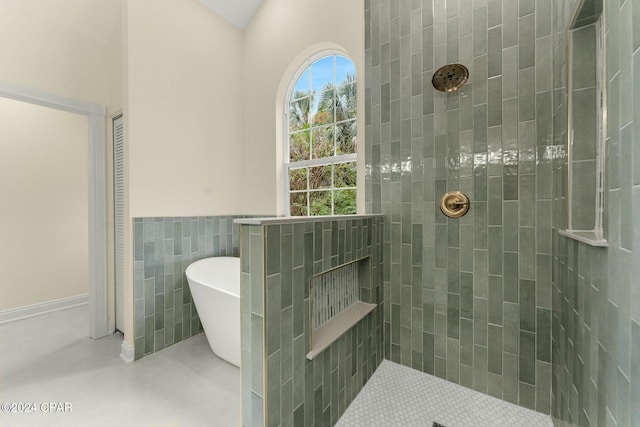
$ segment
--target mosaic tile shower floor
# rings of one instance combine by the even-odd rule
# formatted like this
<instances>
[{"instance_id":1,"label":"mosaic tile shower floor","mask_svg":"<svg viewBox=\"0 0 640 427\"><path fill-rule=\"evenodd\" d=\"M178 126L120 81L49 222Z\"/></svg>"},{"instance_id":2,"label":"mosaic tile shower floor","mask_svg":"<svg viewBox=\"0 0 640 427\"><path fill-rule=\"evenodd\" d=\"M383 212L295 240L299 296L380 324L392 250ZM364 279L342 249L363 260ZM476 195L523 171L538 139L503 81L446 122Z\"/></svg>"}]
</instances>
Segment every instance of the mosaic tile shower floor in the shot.
<instances>
[{"instance_id":1,"label":"mosaic tile shower floor","mask_svg":"<svg viewBox=\"0 0 640 427\"><path fill-rule=\"evenodd\" d=\"M482 427L486 426L523 427L553 427L552 420L549 416L488 396L461 386L398 364L384 360L371 378L337 423L336 427L371 427L375 426L422 427L430 427L436 422L446 427Z\"/></svg>"}]
</instances>

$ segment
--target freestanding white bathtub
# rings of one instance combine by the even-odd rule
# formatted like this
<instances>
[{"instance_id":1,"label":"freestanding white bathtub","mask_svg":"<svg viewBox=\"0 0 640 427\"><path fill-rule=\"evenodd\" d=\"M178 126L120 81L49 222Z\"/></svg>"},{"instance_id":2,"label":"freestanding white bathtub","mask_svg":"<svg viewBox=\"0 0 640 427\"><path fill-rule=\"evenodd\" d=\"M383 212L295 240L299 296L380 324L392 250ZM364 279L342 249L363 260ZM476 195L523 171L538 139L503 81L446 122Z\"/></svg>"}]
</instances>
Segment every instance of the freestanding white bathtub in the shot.
<instances>
[{"instance_id":1,"label":"freestanding white bathtub","mask_svg":"<svg viewBox=\"0 0 640 427\"><path fill-rule=\"evenodd\" d=\"M240 366L241 355L240 332L240 258L234 257L213 257L199 260L189 265L185 271L191 293L208 341L212 350L216 355L234 365Z\"/></svg>"}]
</instances>

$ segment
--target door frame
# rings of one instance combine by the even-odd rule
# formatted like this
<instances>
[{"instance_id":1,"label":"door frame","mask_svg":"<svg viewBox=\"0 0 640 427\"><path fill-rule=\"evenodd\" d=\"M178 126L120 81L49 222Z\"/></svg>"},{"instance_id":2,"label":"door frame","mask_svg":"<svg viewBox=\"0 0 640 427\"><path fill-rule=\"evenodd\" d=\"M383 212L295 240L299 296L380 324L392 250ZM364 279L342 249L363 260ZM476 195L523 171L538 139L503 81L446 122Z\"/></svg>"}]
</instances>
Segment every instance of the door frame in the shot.
<instances>
[{"instance_id":1,"label":"door frame","mask_svg":"<svg viewBox=\"0 0 640 427\"><path fill-rule=\"evenodd\" d=\"M88 228L89 243L88 247L89 269L89 290L88 294L89 314L89 336L94 339L102 337L108 334L107 293L107 245L106 184L105 118L106 110L104 106L100 106L10 83L0 81L0 97L7 98L68 112L81 115L87 117L89 126L88 143Z\"/></svg>"}]
</instances>

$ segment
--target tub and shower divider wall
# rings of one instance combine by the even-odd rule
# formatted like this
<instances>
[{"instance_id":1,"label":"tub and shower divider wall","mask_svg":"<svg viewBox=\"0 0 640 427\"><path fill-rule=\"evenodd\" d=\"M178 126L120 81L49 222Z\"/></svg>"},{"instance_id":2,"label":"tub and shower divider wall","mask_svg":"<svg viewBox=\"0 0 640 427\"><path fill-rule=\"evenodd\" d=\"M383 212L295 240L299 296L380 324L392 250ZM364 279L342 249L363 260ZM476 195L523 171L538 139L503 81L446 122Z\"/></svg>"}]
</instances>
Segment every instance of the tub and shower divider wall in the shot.
<instances>
[{"instance_id":1,"label":"tub and shower divider wall","mask_svg":"<svg viewBox=\"0 0 640 427\"><path fill-rule=\"evenodd\" d=\"M242 362L242 387L243 425L247 427L286 425L333 426L373 373L384 357L383 341L382 230L383 216L362 215L345 217L245 219L235 221L240 224ZM322 272L341 272L336 268L345 265L357 278L358 298L335 298L341 302L341 311L326 315L315 329L311 314L313 308L311 282L317 283ZM323 332L331 339L318 341L321 328L333 322L334 326Z\"/></svg>"},{"instance_id":2,"label":"tub and shower divider wall","mask_svg":"<svg viewBox=\"0 0 640 427\"><path fill-rule=\"evenodd\" d=\"M134 320L135 360L202 332L199 318L191 297L185 274L186 268L193 262L203 258L216 256L239 256L239 227L232 221L245 216L201 216L197 217L156 217L134 218Z\"/></svg>"}]
</instances>

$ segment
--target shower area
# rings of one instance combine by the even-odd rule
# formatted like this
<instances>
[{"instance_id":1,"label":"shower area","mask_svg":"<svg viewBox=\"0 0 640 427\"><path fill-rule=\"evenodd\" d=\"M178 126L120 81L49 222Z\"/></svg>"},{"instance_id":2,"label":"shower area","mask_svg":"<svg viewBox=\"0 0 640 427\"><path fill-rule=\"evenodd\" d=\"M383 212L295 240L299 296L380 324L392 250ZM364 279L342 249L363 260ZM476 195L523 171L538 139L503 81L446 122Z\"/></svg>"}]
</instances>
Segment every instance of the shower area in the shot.
<instances>
[{"instance_id":1,"label":"shower area","mask_svg":"<svg viewBox=\"0 0 640 427\"><path fill-rule=\"evenodd\" d=\"M631 1L565 0L428 0L422 1L369 0L365 2L367 212L384 214L384 345L386 359L553 417L555 423L581 426L640 425L640 278L637 252L640 247L640 163L639 138L640 77L640 3ZM450 93L433 90L432 77L441 66L454 63L466 65L470 76L465 85ZM439 208L440 198L449 191L461 191L471 199L469 213L457 219L444 216ZM579 218L590 215L602 219L585 227L590 233L575 232ZM592 41L585 41L583 28L597 31ZM601 108L603 121L599 123L595 107Z\"/></svg>"},{"instance_id":2,"label":"shower area","mask_svg":"<svg viewBox=\"0 0 640 427\"><path fill-rule=\"evenodd\" d=\"M367 211L384 214L384 306L385 355L389 360L486 394L548 415L551 409L552 354L551 349L554 186L552 176L554 157L563 149L556 146L553 133L553 4L566 2L497 0L373 1L367 1L365 43L367 55L367 165L371 171L367 197ZM460 63L469 69L469 79L461 88L450 92L434 90L432 77L442 65ZM449 218L440 211L440 198L449 191L460 191L470 199L469 213L459 218Z\"/></svg>"},{"instance_id":3,"label":"shower area","mask_svg":"<svg viewBox=\"0 0 640 427\"><path fill-rule=\"evenodd\" d=\"M640 83L633 81L640 73L640 4L628 0L603 2L583 0L365 0L365 126L366 213L358 219L311 219L306 223L241 225L243 332L243 378L243 425L393 425L406 417L392 402L405 399L418 414L425 406L442 407L439 399L447 394L460 403L449 412L474 414L473 403L489 397L541 418L523 419L497 408L492 414L505 418L490 425L640 426L640 261L640 151L634 139L640 135ZM309 358L313 329L309 324L309 281L314 274L369 256L366 281L360 278L360 290L373 310L323 351ZM586 50L569 49L574 29L593 26L598 33ZM576 229L577 218L588 212L601 227ZM593 150L577 145L593 123ZM465 66L433 80L434 72L451 63ZM449 425L477 425L479 418L453 417ZM463 206L469 210L462 216L447 217L442 211ZM458 87L449 92L433 88L448 78ZM426 414L419 425L447 425ZM469 199L458 198L440 201L449 192L460 192ZM388 419L374 414L376 410L398 415ZM593 104L600 104L602 123ZM594 93L592 105L583 96Z\"/></svg>"}]
</instances>

